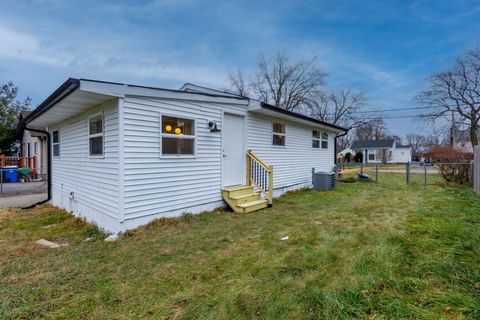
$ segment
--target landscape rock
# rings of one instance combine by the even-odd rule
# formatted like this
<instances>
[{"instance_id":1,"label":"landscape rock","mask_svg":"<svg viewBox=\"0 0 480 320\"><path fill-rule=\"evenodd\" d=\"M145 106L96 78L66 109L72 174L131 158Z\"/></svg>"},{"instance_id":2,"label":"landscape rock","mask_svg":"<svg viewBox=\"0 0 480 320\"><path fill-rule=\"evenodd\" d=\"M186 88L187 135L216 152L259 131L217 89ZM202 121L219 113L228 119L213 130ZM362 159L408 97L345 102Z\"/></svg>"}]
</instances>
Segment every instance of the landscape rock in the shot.
<instances>
[{"instance_id":1,"label":"landscape rock","mask_svg":"<svg viewBox=\"0 0 480 320\"><path fill-rule=\"evenodd\" d=\"M37 244L50 248L56 248L60 247L60 245L56 243L43 239L40 239L36 241Z\"/></svg>"},{"instance_id":2,"label":"landscape rock","mask_svg":"<svg viewBox=\"0 0 480 320\"><path fill-rule=\"evenodd\" d=\"M110 235L103 241L109 242L113 242L117 240L118 238L118 236L116 235Z\"/></svg>"}]
</instances>

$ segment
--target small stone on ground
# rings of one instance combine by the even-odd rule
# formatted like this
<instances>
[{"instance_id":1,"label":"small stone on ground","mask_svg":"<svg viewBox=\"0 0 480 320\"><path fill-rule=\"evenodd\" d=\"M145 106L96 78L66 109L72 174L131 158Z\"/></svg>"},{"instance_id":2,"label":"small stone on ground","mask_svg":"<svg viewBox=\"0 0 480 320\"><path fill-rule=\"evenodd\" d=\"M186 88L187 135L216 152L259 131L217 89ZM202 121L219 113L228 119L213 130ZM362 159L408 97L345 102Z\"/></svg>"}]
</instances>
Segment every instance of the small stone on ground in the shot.
<instances>
[{"instance_id":1,"label":"small stone on ground","mask_svg":"<svg viewBox=\"0 0 480 320\"><path fill-rule=\"evenodd\" d=\"M104 241L109 242L113 242L117 240L118 238L118 236L116 235L111 235L107 237Z\"/></svg>"},{"instance_id":2,"label":"small stone on ground","mask_svg":"<svg viewBox=\"0 0 480 320\"><path fill-rule=\"evenodd\" d=\"M60 247L60 245L56 243L43 239L40 239L36 241L37 244L50 248L56 248Z\"/></svg>"}]
</instances>

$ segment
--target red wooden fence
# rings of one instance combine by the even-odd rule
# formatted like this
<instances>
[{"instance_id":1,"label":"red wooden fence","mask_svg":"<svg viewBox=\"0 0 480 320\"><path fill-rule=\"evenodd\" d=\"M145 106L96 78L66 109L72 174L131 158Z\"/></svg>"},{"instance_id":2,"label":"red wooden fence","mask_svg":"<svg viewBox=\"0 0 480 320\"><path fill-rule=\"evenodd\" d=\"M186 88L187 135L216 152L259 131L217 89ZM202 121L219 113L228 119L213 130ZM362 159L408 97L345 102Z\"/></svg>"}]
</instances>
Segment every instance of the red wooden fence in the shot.
<instances>
[{"instance_id":1,"label":"red wooden fence","mask_svg":"<svg viewBox=\"0 0 480 320\"><path fill-rule=\"evenodd\" d=\"M30 168L32 170L30 174L30 175L33 179L37 178L37 161L35 156L29 157L9 157L1 155L0 156L0 164L3 169L7 166L16 166L20 168L25 166Z\"/></svg>"}]
</instances>

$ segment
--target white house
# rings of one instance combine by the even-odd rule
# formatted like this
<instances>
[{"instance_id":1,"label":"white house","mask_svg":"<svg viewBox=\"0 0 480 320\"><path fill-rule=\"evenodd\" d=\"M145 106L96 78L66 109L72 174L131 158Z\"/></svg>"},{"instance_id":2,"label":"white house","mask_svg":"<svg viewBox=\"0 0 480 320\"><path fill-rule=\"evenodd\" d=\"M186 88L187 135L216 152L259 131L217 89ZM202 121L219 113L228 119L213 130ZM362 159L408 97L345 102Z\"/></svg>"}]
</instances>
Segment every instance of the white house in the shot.
<instances>
[{"instance_id":1,"label":"white house","mask_svg":"<svg viewBox=\"0 0 480 320\"><path fill-rule=\"evenodd\" d=\"M394 139L386 139L382 140L354 141L350 149L356 152L363 152L363 163L404 163L411 162L411 146L407 145L401 145L397 143Z\"/></svg>"},{"instance_id":2,"label":"white house","mask_svg":"<svg viewBox=\"0 0 480 320\"><path fill-rule=\"evenodd\" d=\"M266 207L271 201L271 196L277 196L289 190L310 187L312 183L312 168L318 171L331 171L334 164L334 150L335 136L344 132L343 128L287 111L247 98L186 83L180 90L172 90L83 79L68 79L26 118L27 126L47 128L51 142L51 161L50 202L92 222L111 232L119 232L139 226L159 217L177 216L184 212L196 213L224 206L226 201L235 211L246 212Z\"/></svg>"}]
</instances>

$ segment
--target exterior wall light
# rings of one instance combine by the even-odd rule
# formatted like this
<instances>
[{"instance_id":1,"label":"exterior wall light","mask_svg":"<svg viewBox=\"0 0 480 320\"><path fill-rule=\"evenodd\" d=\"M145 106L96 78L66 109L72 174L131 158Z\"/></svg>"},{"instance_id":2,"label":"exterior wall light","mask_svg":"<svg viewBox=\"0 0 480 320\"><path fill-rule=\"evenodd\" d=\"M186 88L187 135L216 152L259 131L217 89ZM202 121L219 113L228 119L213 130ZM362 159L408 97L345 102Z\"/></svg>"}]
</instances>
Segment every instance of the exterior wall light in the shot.
<instances>
[{"instance_id":1,"label":"exterior wall light","mask_svg":"<svg viewBox=\"0 0 480 320\"><path fill-rule=\"evenodd\" d=\"M209 120L208 125L210 129L210 132L215 133L221 132L220 128L219 130L215 121L210 121Z\"/></svg>"}]
</instances>

